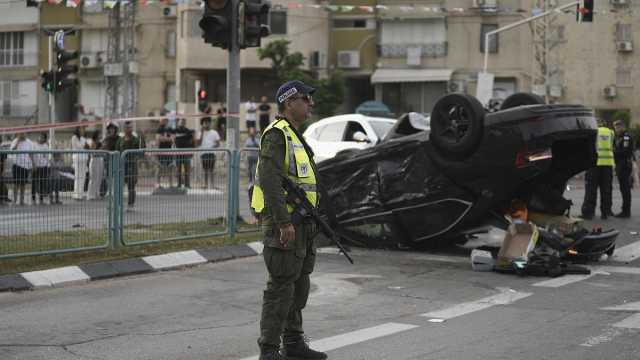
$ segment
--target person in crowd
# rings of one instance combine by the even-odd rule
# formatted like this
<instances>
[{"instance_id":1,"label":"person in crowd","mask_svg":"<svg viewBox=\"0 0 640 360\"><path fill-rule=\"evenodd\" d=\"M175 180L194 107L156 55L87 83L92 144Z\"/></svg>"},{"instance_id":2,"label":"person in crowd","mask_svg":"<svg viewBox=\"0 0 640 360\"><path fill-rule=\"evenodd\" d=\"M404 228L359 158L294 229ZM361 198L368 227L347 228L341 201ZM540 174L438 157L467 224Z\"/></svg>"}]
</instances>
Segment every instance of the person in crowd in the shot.
<instances>
[{"instance_id":1,"label":"person in crowd","mask_svg":"<svg viewBox=\"0 0 640 360\"><path fill-rule=\"evenodd\" d=\"M77 127L72 136L72 149L74 152L72 156L73 166L75 178L74 185L74 191L73 198L77 200L81 200L85 198L85 189L86 175L88 171L88 162L89 160L87 154L80 152L89 148L87 139L85 136L85 127Z\"/></svg>"},{"instance_id":2,"label":"person in crowd","mask_svg":"<svg viewBox=\"0 0 640 360\"><path fill-rule=\"evenodd\" d=\"M136 188L138 173L138 169L137 164L140 154L136 153L132 153L125 158L124 171L124 180L127 186L128 195L127 202L127 211L133 211L135 208L136 192ZM124 123L124 135L118 138L116 146L116 150L120 152L133 149L140 149L141 145L140 138L134 134L132 123L128 121Z\"/></svg>"},{"instance_id":3,"label":"person in crowd","mask_svg":"<svg viewBox=\"0 0 640 360\"><path fill-rule=\"evenodd\" d=\"M221 105L219 109L218 107L217 114L217 125L216 129L222 141L225 141L226 137L227 110L225 104L221 103Z\"/></svg>"},{"instance_id":4,"label":"person in crowd","mask_svg":"<svg viewBox=\"0 0 640 360\"><path fill-rule=\"evenodd\" d=\"M0 153L0 206L5 205L10 201L7 187L5 183L5 176L4 178L7 157L8 157L6 153ZM3 140L1 134L0 136L0 143L1 145Z\"/></svg>"},{"instance_id":5,"label":"person in crowd","mask_svg":"<svg viewBox=\"0 0 640 360\"><path fill-rule=\"evenodd\" d=\"M173 187L173 177L172 170L174 159L173 155L167 155L163 154L158 156L158 161L159 163L156 175L156 188L162 188L162 178L167 177L168 179L169 187ZM173 147L174 139L174 130L168 126L168 118L162 118L158 128L156 131L156 141L158 149L170 149Z\"/></svg>"},{"instance_id":6,"label":"person in crowd","mask_svg":"<svg viewBox=\"0 0 640 360\"><path fill-rule=\"evenodd\" d=\"M13 205L25 205L24 200L25 186L28 182L33 166L33 162L32 155L27 153L19 153L14 156L14 163L12 167L12 172L14 184L13 199ZM10 150L23 151L30 151L35 150L34 144L26 137L25 133L19 133L10 146Z\"/></svg>"},{"instance_id":7,"label":"person in crowd","mask_svg":"<svg viewBox=\"0 0 640 360\"><path fill-rule=\"evenodd\" d=\"M268 102L268 98L266 96L262 96L260 105L258 106L259 116L259 124L261 134L266 129L269 124L271 120L271 106Z\"/></svg>"},{"instance_id":8,"label":"person in crowd","mask_svg":"<svg viewBox=\"0 0 640 360\"><path fill-rule=\"evenodd\" d=\"M606 126L602 119L598 119L598 130L596 143L597 153L597 161L596 166L586 171L585 176L585 190L584 199L581 210L582 212L582 218L589 220L593 218L597 201L598 189L600 189L600 203L601 219L604 220L613 215L612 210L612 181L614 162L613 146L614 132Z\"/></svg>"},{"instance_id":9,"label":"person in crowd","mask_svg":"<svg viewBox=\"0 0 640 360\"><path fill-rule=\"evenodd\" d=\"M178 177L178 187L182 187L191 188L190 182L191 162L192 155L189 153L182 153L176 156L176 162ZM195 142L194 135L194 131L186 126L186 119L182 118L178 121L178 125L175 131L175 142L176 148L194 148Z\"/></svg>"},{"instance_id":10,"label":"person in crowd","mask_svg":"<svg viewBox=\"0 0 640 360\"><path fill-rule=\"evenodd\" d=\"M249 101L245 104L245 120L247 131L251 128L255 128L256 126L257 114L257 105L256 105L254 97L251 97Z\"/></svg>"},{"instance_id":11,"label":"person in crowd","mask_svg":"<svg viewBox=\"0 0 640 360\"><path fill-rule=\"evenodd\" d=\"M50 187L50 165L49 154L45 153L37 153L32 156L33 162L33 166L31 188L31 193L32 203L35 204L37 199L39 204L44 204L44 198L50 195L49 189ZM38 141L34 145L34 150L41 151L48 151L49 149L47 132L40 133Z\"/></svg>"},{"instance_id":12,"label":"person in crowd","mask_svg":"<svg viewBox=\"0 0 640 360\"><path fill-rule=\"evenodd\" d=\"M220 147L220 136L216 131L211 129L211 118L206 117L201 120L201 132L197 135L198 145L201 149L212 149ZM214 185L214 175L216 156L214 152L203 152L201 156L202 165L204 173L204 189L208 189Z\"/></svg>"},{"instance_id":13,"label":"person in crowd","mask_svg":"<svg viewBox=\"0 0 640 360\"><path fill-rule=\"evenodd\" d=\"M104 174L104 155L100 154L93 154L90 156L89 171L89 183L87 195L87 200L97 200L100 196L100 190ZM100 140L100 131L95 131L92 135L91 139L89 142L89 146L91 150L102 150L102 143Z\"/></svg>"},{"instance_id":14,"label":"person in crowd","mask_svg":"<svg viewBox=\"0 0 640 360\"><path fill-rule=\"evenodd\" d=\"M249 183L253 185L255 178L255 174L258 158L258 152L260 141L257 135L257 131L255 127L253 127L248 129L248 136L245 142L244 147L247 151L247 164Z\"/></svg>"},{"instance_id":15,"label":"person in crowd","mask_svg":"<svg viewBox=\"0 0 640 360\"><path fill-rule=\"evenodd\" d=\"M53 153L53 159L51 163L51 173L50 196L50 202L53 204L62 204L60 197L60 193L62 190L62 176L61 172L65 165L64 164L63 153Z\"/></svg>"},{"instance_id":16,"label":"person in crowd","mask_svg":"<svg viewBox=\"0 0 640 360\"><path fill-rule=\"evenodd\" d=\"M627 130L625 124L621 119L614 122L615 135L616 133L613 150L615 162L615 169L619 184L619 188L622 196L622 207L621 212L613 216L620 218L630 218L631 214L631 184L634 155L634 140Z\"/></svg>"}]
</instances>

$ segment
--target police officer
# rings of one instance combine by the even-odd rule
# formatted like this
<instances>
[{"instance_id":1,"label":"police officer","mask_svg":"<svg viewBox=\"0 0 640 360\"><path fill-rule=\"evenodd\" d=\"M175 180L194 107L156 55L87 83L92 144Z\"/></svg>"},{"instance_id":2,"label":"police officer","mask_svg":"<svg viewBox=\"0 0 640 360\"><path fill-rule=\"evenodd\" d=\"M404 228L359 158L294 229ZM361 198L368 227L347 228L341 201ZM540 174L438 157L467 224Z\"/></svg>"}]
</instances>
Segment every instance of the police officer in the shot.
<instances>
[{"instance_id":1,"label":"police officer","mask_svg":"<svg viewBox=\"0 0 640 360\"><path fill-rule=\"evenodd\" d=\"M614 144L614 153L616 172L618 178L620 190L622 197L622 211L614 216L618 218L630 218L631 200L631 180L634 156L633 152L634 148L634 144L631 135L627 132L626 127L623 121L618 120L614 122L614 127L616 135Z\"/></svg>"},{"instance_id":2,"label":"police officer","mask_svg":"<svg viewBox=\"0 0 640 360\"><path fill-rule=\"evenodd\" d=\"M603 220L613 215L612 210L612 182L614 162L613 149L613 144L614 134L612 130L605 126L603 122L599 120L599 124L596 143L597 151L597 166L586 171L585 178L585 193L582 208L582 218L589 220L594 216L597 199L598 187L600 190L600 195L601 199L600 203L601 217Z\"/></svg>"},{"instance_id":3,"label":"police officer","mask_svg":"<svg viewBox=\"0 0 640 360\"><path fill-rule=\"evenodd\" d=\"M307 118L313 105L312 95L316 90L300 81L289 81L279 88L276 95L279 115L265 130L261 140L255 185L253 190L251 206L259 216L265 233L263 256L269 276L263 296L262 313L258 343L261 351L260 360L297 359L327 359L327 354L313 350L308 347L302 326L302 310L306 305L310 288L309 275L314 269L316 252L313 237L317 231L317 225L311 221L304 221L298 224L292 224L292 207L287 205L282 183L283 175L287 177L306 191L307 199L316 206L319 200L316 191L316 167L313 161L313 153L304 140L299 131L300 127ZM282 355L279 351L281 335L283 344Z\"/></svg>"}]
</instances>

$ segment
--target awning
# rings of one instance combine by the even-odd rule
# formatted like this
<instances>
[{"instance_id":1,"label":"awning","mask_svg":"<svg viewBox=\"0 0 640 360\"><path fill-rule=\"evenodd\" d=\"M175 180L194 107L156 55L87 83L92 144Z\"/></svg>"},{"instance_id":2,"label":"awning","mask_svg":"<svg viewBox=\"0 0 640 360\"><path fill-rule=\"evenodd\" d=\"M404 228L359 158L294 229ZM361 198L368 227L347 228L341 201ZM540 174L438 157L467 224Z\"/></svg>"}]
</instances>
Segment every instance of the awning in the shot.
<instances>
[{"instance_id":1,"label":"awning","mask_svg":"<svg viewBox=\"0 0 640 360\"><path fill-rule=\"evenodd\" d=\"M382 83L407 82L438 82L449 81L454 70L446 69L377 69L371 77L371 84Z\"/></svg>"}]
</instances>

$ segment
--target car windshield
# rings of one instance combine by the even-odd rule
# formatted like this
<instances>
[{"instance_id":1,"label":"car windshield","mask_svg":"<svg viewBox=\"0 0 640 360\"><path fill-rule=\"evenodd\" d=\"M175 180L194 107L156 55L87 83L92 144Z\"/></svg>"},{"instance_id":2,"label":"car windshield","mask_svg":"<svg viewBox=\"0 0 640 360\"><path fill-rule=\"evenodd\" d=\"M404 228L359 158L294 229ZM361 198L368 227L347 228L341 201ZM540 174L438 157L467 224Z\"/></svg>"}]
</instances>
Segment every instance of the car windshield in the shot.
<instances>
[{"instance_id":1,"label":"car windshield","mask_svg":"<svg viewBox=\"0 0 640 360\"><path fill-rule=\"evenodd\" d=\"M373 120L369 122L378 138L383 138L393 126L394 124L393 122L381 121Z\"/></svg>"}]
</instances>

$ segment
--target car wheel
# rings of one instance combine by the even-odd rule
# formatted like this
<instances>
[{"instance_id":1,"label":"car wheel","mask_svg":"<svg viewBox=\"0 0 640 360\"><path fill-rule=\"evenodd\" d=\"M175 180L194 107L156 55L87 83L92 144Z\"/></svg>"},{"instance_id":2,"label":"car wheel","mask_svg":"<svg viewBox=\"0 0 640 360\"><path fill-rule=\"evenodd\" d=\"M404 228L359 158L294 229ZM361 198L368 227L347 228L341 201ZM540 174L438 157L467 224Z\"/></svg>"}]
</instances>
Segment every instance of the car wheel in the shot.
<instances>
[{"instance_id":1,"label":"car wheel","mask_svg":"<svg viewBox=\"0 0 640 360\"><path fill-rule=\"evenodd\" d=\"M439 99L432 110L430 126L431 126L430 139L434 146L443 157L455 159L460 159L469 155L475 151L483 135L484 121L484 117L485 111L481 103L474 97L464 94L448 94Z\"/></svg>"},{"instance_id":2,"label":"car wheel","mask_svg":"<svg viewBox=\"0 0 640 360\"><path fill-rule=\"evenodd\" d=\"M543 98L537 95L529 93L514 93L506 98L503 102L501 106L500 110L504 110L521 106L527 105L531 105L546 104Z\"/></svg>"}]
</instances>

